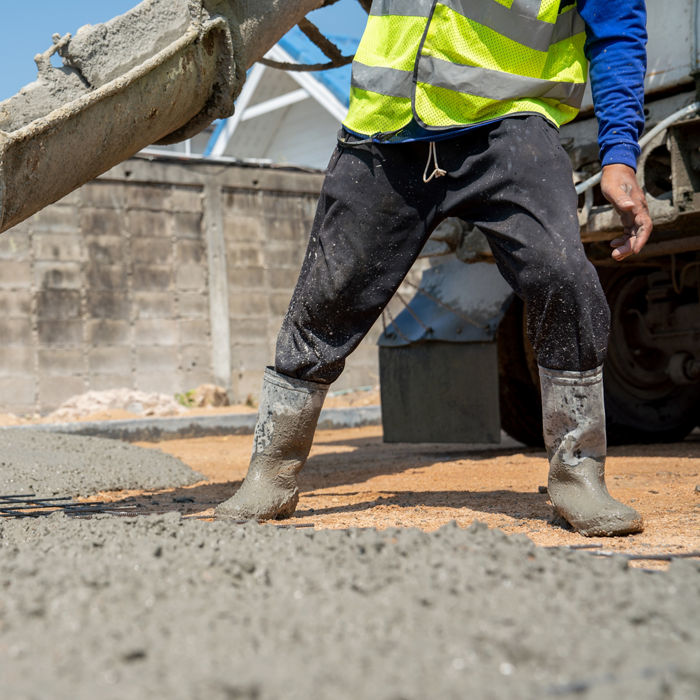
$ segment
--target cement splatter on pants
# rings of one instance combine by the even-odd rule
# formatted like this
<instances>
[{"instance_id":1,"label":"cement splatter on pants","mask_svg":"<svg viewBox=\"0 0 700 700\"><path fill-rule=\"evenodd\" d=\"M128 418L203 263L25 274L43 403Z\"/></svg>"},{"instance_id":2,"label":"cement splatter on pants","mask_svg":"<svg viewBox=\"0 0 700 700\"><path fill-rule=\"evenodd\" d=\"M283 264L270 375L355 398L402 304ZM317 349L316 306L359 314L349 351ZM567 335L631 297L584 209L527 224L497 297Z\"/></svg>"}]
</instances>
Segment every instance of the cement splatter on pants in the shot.
<instances>
[{"instance_id":1,"label":"cement splatter on pants","mask_svg":"<svg viewBox=\"0 0 700 700\"><path fill-rule=\"evenodd\" d=\"M309 381L331 383L341 374L345 360L373 325L411 267L434 228L447 217L460 217L479 227L487 237L501 273L527 305L529 335L540 366L560 370L589 370L603 364L609 328L609 311L595 269L586 258L580 238L570 161L560 144L556 128L540 116L512 117L472 130L465 135L437 143L437 158L448 175L423 183L423 171L430 152L427 143L353 145L353 138L337 148L330 162L300 276L278 338L275 369L282 374Z\"/></svg>"}]
</instances>

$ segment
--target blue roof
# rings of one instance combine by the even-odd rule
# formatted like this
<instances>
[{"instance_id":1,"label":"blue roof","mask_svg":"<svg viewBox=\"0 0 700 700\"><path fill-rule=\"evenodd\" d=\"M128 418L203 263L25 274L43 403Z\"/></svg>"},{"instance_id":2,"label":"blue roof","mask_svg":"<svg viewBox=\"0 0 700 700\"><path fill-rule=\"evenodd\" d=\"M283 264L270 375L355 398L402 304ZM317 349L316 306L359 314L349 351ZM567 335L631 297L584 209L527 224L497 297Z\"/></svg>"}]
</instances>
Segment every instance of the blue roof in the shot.
<instances>
[{"instance_id":1,"label":"blue roof","mask_svg":"<svg viewBox=\"0 0 700 700\"><path fill-rule=\"evenodd\" d=\"M318 47L309 40L298 27L293 27L278 43L294 60L300 63L323 63L329 60ZM321 71L315 71L310 74L329 89L344 107L349 107L349 96L351 76L351 64L342 67ZM328 39L332 41L341 51L345 55L353 55L359 44L359 37L353 37L328 35ZM214 146L221 132L224 128L227 120L222 118L214 123L214 129L204 150L204 156L210 156Z\"/></svg>"},{"instance_id":2,"label":"blue roof","mask_svg":"<svg viewBox=\"0 0 700 700\"><path fill-rule=\"evenodd\" d=\"M279 45L296 61L300 63L322 63L328 61L323 52L308 39L298 27L294 27L279 41ZM341 67L323 71L316 71L311 74L320 82L331 91L340 102L347 107L349 103L349 97L351 73L351 65ZM344 55L353 55L359 43L359 37L335 36L331 35L327 38L334 43Z\"/></svg>"}]
</instances>

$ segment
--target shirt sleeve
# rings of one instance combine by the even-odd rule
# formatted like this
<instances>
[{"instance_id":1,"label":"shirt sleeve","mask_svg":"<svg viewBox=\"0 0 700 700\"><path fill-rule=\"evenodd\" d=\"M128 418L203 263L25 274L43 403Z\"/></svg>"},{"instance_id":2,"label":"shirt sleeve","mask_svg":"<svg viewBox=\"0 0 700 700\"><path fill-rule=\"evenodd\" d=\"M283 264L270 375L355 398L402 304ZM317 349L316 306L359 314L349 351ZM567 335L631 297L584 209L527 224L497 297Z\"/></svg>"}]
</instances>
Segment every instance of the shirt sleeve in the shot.
<instances>
[{"instance_id":1,"label":"shirt sleeve","mask_svg":"<svg viewBox=\"0 0 700 700\"><path fill-rule=\"evenodd\" d=\"M595 111L599 126L598 137L602 164L624 163L635 169L640 152L638 141L644 126L644 79L646 71L646 8L644 0L613 1L609 0L577 0L577 8L586 26L585 52L590 65L589 71Z\"/></svg>"}]
</instances>

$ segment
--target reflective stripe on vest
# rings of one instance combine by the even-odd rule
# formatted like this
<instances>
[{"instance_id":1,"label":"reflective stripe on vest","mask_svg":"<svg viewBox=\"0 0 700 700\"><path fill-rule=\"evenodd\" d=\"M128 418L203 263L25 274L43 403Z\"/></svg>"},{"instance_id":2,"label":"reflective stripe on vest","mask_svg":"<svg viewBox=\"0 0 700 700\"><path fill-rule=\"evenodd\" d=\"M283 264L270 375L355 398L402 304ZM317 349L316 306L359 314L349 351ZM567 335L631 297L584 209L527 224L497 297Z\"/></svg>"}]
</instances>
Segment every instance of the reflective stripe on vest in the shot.
<instances>
[{"instance_id":1,"label":"reflective stripe on vest","mask_svg":"<svg viewBox=\"0 0 700 700\"><path fill-rule=\"evenodd\" d=\"M414 118L427 127L441 128L484 121L514 113L539 112L559 126L574 117L581 103L585 87L587 64L583 51L585 28L572 0L509 0L433 0L374 0L365 32L353 64L350 110L344 124L353 131L366 134L398 131Z\"/></svg>"},{"instance_id":2,"label":"reflective stripe on vest","mask_svg":"<svg viewBox=\"0 0 700 700\"><path fill-rule=\"evenodd\" d=\"M574 107L580 106L586 83L570 83L529 78L472 66L459 65L426 56L419 63L416 80L430 85L499 101L518 99L523 96L524 91L530 97L554 99ZM396 70L391 68L372 67L357 63L352 68L352 82L353 86L366 91L376 92L386 96L410 99L413 87L413 72Z\"/></svg>"},{"instance_id":3,"label":"reflective stripe on vest","mask_svg":"<svg viewBox=\"0 0 700 700\"><path fill-rule=\"evenodd\" d=\"M550 45L570 37L584 30L584 24L577 12L566 12L558 16L554 24L537 19L537 14L541 0L514 0L513 5L509 8L493 0L445 0L441 3L470 19L493 30L497 33L538 51L548 52ZM378 0L373 3L370 14L377 16L385 15L429 17L434 3L433 0Z\"/></svg>"},{"instance_id":4,"label":"reflective stripe on vest","mask_svg":"<svg viewBox=\"0 0 700 700\"><path fill-rule=\"evenodd\" d=\"M433 0L375 0L372 4L370 11L370 15L390 15L411 16L428 17L432 8Z\"/></svg>"}]
</instances>

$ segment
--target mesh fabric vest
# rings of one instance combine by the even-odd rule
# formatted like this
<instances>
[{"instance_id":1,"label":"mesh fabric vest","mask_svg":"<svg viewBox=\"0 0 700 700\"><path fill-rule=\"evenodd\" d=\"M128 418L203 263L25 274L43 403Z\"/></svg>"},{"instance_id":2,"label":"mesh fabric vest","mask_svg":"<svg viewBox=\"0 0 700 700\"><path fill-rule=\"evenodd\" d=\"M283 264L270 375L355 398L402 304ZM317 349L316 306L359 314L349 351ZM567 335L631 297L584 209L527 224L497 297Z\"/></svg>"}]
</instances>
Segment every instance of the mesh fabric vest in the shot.
<instances>
[{"instance_id":1,"label":"mesh fabric vest","mask_svg":"<svg viewBox=\"0 0 700 700\"><path fill-rule=\"evenodd\" d=\"M349 113L344 122L345 126L356 133L377 135L395 133L414 119L424 127L438 129L479 123L518 113L540 113L559 127L574 118L580 106L586 82L587 62L584 53L585 27L571 0L374 0L363 36L353 63Z\"/></svg>"}]
</instances>

